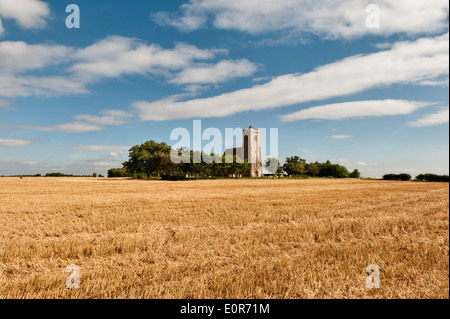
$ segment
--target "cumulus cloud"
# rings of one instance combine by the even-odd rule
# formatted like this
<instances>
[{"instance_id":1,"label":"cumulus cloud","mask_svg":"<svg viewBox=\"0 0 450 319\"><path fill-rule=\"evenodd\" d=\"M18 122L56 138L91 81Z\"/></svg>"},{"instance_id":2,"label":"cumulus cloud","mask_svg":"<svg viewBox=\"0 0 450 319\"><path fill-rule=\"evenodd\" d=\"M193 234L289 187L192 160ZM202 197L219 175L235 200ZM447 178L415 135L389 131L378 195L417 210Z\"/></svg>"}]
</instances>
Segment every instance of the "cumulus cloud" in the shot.
<instances>
[{"instance_id":1,"label":"cumulus cloud","mask_svg":"<svg viewBox=\"0 0 450 319\"><path fill-rule=\"evenodd\" d=\"M385 87L395 84L417 84L421 81L432 80L449 73L449 33L441 36L429 38L421 38L415 41L407 41L395 43L391 49L370 54L353 56L318 68L308 73L302 74L289 74L277 77L265 84L208 98L179 101L175 97L170 97L153 102L137 101L133 105L142 120L162 121L166 120L214 117L224 117L245 111L256 111L321 100L348 95L379 87Z\"/></svg>"},{"instance_id":2,"label":"cumulus cloud","mask_svg":"<svg viewBox=\"0 0 450 319\"><path fill-rule=\"evenodd\" d=\"M210 20L213 26L218 29L243 31L252 34L258 34L274 32L289 37L301 37L310 34L332 39L359 37L368 34L392 35L397 33L418 34L441 31L448 27L448 18L449 6L447 0L398 0L394 1L386 0L354 0L346 1L324 0L230 0L190 0L180 7L180 14L169 12L160 12L153 15L154 20L161 25L173 26L183 31L191 31L208 26ZM369 29L366 25L366 20L368 16L366 9L369 4L375 4L379 6L381 15L381 29Z\"/></svg>"},{"instance_id":3,"label":"cumulus cloud","mask_svg":"<svg viewBox=\"0 0 450 319\"><path fill-rule=\"evenodd\" d=\"M447 108L433 114L429 114L415 121L409 123L409 126L414 127L419 127L434 126L449 123L449 109L447 106Z\"/></svg>"},{"instance_id":4,"label":"cumulus cloud","mask_svg":"<svg viewBox=\"0 0 450 319\"><path fill-rule=\"evenodd\" d=\"M200 84L215 84L236 78L252 75L258 67L247 60L226 60L205 64L205 62L217 59L222 55L229 53L225 49L202 49L183 43L179 43L169 50L154 44L148 44L138 39L118 36L109 36L83 48L76 48L59 45L39 44L30 44L20 41L6 41L0 42L0 96L7 97L26 97L32 95L48 96L78 94L88 93L87 85L106 79L117 78L128 75L159 76L172 83L185 85ZM45 72L45 76L37 76L37 72ZM59 66L49 72L50 66ZM33 75L28 74L33 71Z\"/></svg>"},{"instance_id":5,"label":"cumulus cloud","mask_svg":"<svg viewBox=\"0 0 450 319\"><path fill-rule=\"evenodd\" d=\"M14 19L18 25L26 29L30 29L41 28L46 25L45 19L49 17L50 11L47 3L40 0L0 0L0 18L7 19ZM0 20L0 36L3 30L2 26L1 19Z\"/></svg>"},{"instance_id":6,"label":"cumulus cloud","mask_svg":"<svg viewBox=\"0 0 450 319\"><path fill-rule=\"evenodd\" d=\"M281 120L284 122L292 122L302 120L337 120L360 117L384 116L403 115L409 114L424 106L428 105L428 103L402 100L371 100L367 101L361 101L341 103L331 104L313 107L289 114L281 116ZM335 138L345 138L347 135L335 135Z\"/></svg>"},{"instance_id":7,"label":"cumulus cloud","mask_svg":"<svg viewBox=\"0 0 450 319\"><path fill-rule=\"evenodd\" d=\"M180 43L176 45L173 49L164 49L155 44L147 44L137 39L117 36L110 36L105 39L83 49L79 49L75 55L75 59L80 60L69 69L79 77L91 80L102 78L113 78L129 74L168 74L167 72L179 70L189 66L195 61L210 60L214 58L217 53L225 52L221 50L203 50L191 45Z\"/></svg>"},{"instance_id":8,"label":"cumulus cloud","mask_svg":"<svg viewBox=\"0 0 450 319\"><path fill-rule=\"evenodd\" d=\"M34 44L30 44L20 41L4 41L0 43L0 71L3 73L7 72L12 73L22 72L37 69L42 69L52 64L57 64L69 60L69 56L74 52L72 48L60 45Z\"/></svg>"},{"instance_id":9,"label":"cumulus cloud","mask_svg":"<svg viewBox=\"0 0 450 319\"><path fill-rule=\"evenodd\" d=\"M20 139L10 138L8 139L0 139L0 146L14 148L23 148L33 143L33 140L25 139Z\"/></svg>"}]
</instances>

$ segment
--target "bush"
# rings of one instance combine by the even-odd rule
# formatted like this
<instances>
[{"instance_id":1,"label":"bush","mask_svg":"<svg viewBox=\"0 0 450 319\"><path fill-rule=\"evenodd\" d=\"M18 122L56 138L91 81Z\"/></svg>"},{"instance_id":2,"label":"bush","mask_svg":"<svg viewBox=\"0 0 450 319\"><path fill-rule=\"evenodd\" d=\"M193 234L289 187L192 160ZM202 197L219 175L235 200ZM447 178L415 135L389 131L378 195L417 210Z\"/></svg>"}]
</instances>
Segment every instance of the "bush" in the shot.
<instances>
[{"instance_id":1,"label":"bush","mask_svg":"<svg viewBox=\"0 0 450 319\"><path fill-rule=\"evenodd\" d=\"M144 173L135 173L133 176L134 179L145 180L149 179L148 178L148 176Z\"/></svg>"},{"instance_id":2,"label":"bush","mask_svg":"<svg viewBox=\"0 0 450 319\"><path fill-rule=\"evenodd\" d=\"M412 179L411 175L402 173L404 174L385 174L383 177L384 180L397 181L409 181Z\"/></svg>"},{"instance_id":3,"label":"bush","mask_svg":"<svg viewBox=\"0 0 450 319\"><path fill-rule=\"evenodd\" d=\"M124 168L113 168L108 170L108 176L109 178L126 177L131 177L131 174Z\"/></svg>"},{"instance_id":4,"label":"bush","mask_svg":"<svg viewBox=\"0 0 450 319\"><path fill-rule=\"evenodd\" d=\"M431 182L444 182L448 183L449 181L449 176L447 175L426 174L425 174L421 174L417 176L416 177L416 181Z\"/></svg>"},{"instance_id":5,"label":"bush","mask_svg":"<svg viewBox=\"0 0 450 319\"><path fill-rule=\"evenodd\" d=\"M64 177L65 175L65 174L58 172L54 173L48 173L44 176L49 177Z\"/></svg>"}]
</instances>

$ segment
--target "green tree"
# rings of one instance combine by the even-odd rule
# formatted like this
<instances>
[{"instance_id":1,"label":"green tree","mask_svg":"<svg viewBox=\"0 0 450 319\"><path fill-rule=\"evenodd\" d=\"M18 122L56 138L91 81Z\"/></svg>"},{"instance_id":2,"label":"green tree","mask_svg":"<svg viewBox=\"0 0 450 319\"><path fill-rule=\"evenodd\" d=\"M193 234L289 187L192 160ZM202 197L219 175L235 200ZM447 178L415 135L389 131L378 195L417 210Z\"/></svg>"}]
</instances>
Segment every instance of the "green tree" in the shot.
<instances>
[{"instance_id":1,"label":"green tree","mask_svg":"<svg viewBox=\"0 0 450 319\"><path fill-rule=\"evenodd\" d=\"M350 178L356 178L354 179L360 178L361 174L360 173L356 168L351 174L350 172Z\"/></svg>"},{"instance_id":2,"label":"green tree","mask_svg":"<svg viewBox=\"0 0 450 319\"><path fill-rule=\"evenodd\" d=\"M307 170L310 175L314 177L316 177L320 172L320 164L317 162L313 163L311 163L307 166Z\"/></svg>"},{"instance_id":3,"label":"green tree","mask_svg":"<svg viewBox=\"0 0 450 319\"><path fill-rule=\"evenodd\" d=\"M165 171L171 170L167 165L167 160L170 156L171 147L164 143L158 143L154 141L148 141L143 144L134 146L129 151L129 160L123 164L125 169L133 175L143 173L147 175L147 177L159 175Z\"/></svg>"},{"instance_id":4,"label":"green tree","mask_svg":"<svg viewBox=\"0 0 450 319\"><path fill-rule=\"evenodd\" d=\"M304 175L307 172L306 167L306 160L300 158L300 157L297 156L287 157L283 167L284 171L289 175L298 176Z\"/></svg>"}]
</instances>

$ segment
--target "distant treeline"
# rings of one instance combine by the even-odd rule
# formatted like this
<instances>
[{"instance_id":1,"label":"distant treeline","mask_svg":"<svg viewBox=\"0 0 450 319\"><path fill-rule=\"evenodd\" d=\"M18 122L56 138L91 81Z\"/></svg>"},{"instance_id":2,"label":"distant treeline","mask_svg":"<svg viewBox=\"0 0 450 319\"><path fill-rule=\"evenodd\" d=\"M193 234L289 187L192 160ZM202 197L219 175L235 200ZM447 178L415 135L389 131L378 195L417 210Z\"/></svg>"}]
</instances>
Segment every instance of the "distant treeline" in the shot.
<instances>
[{"instance_id":1,"label":"distant treeline","mask_svg":"<svg viewBox=\"0 0 450 319\"><path fill-rule=\"evenodd\" d=\"M385 174L383 177L384 180L397 181L410 181L412 178L413 177L409 174Z\"/></svg>"},{"instance_id":2,"label":"distant treeline","mask_svg":"<svg viewBox=\"0 0 450 319\"><path fill-rule=\"evenodd\" d=\"M416 176L415 181L428 182L449 182L449 176L447 175L425 174L421 174ZM387 174L383 176L384 181L385 180L398 181L410 181L413 177L409 174Z\"/></svg>"},{"instance_id":3,"label":"distant treeline","mask_svg":"<svg viewBox=\"0 0 450 319\"><path fill-rule=\"evenodd\" d=\"M97 177L97 173L93 173L93 175L78 175L66 174L58 172L54 173L47 173L43 176L46 177ZM42 175L40 174L37 174L33 175L20 175L10 176L13 177L22 177L20 178L27 177L42 177ZM99 176L100 177L102 177L101 173ZM4 177L3 175L0 177Z\"/></svg>"},{"instance_id":4,"label":"distant treeline","mask_svg":"<svg viewBox=\"0 0 450 319\"><path fill-rule=\"evenodd\" d=\"M360 178L360 172L356 169L350 173L346 167L338 164L334 164L329 161L322 163L317 162L311 163L307 163L305 159L303 159L298 156L287 157L283 166L280 166L278 159L272 158L267 159L265 166L269 172L274 173L277 175L283 175L285 172L288 176L301 177L303 176L308 177L319 177L342 178Z\"/></svg>"},{"instance_id":5,"label":"distant treeline","mask_svg":"<svg viewBox=\"0 0 450 319\"><path fill-rule=\"evenodd\" d=\"M246 161L242 161L238 156L211 154L207 154L186 149L173 150L170 146L165 143L158 143L154 141L148 141L142 144L132 147L129 151L129 160L123 163L123 168L113 168L108 171L108 177L112 178L119 177L130 177L138 179L160 178L165 179L202 178L237 178L249 176L250 165ZM350 178L360 178L359 170L355 170L351 173L344 166L337 164L333 164L329 161L322 163L317 162L313 163L306 163L306 160L302 159L298 156L287 157L282 167L278 159L270 158L263 164L272 176L313 177ZM183 160L179 163L173 163L171 156L174 152Z\"/></svg>"},{"instance_id":6,"label":"distant treeline","mask_svg":"<svg viewBox=\"0 0 450 319\"><path fill-rule=\"evenodd\" d=\"M417 181L432 182L449 182L449 176L447 175L426 174L425 174L421 174L415 177Z\"/></svg>"}]
</instances>

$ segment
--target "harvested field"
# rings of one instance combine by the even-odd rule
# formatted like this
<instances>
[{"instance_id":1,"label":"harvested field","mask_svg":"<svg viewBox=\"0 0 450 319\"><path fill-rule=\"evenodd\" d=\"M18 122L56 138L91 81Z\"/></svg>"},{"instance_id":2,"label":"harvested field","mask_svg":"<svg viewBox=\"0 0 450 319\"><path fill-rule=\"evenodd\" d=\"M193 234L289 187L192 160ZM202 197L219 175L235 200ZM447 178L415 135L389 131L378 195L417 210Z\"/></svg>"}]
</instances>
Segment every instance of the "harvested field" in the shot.
<instances>
[{"instance_id":1,"label":"harvested field","mask_svg":"<svg viewBox=\"0 0 450 319\"><path fill-rule=\"evenodd\" d=\"M86 178L0 178L0 298L296 298L449 298L449 184L347 180L225 180L176 182L117 180ZM365 267L371 264L379 265L381 274L381 289L367 289ZM68 290L65 286L66 265L79 265L81 288Z\"/></svg>"}]
</instances>

